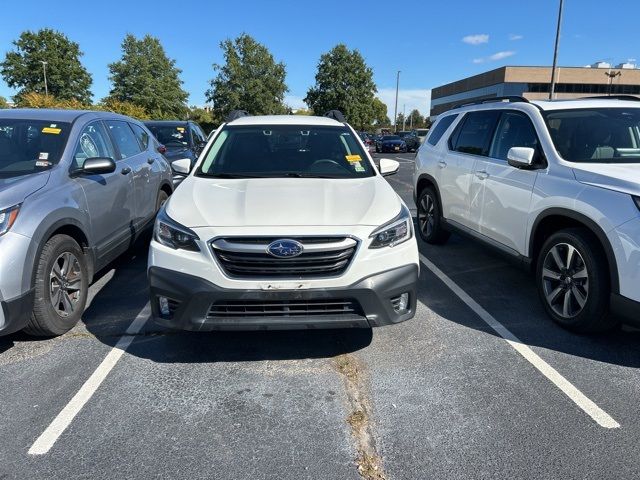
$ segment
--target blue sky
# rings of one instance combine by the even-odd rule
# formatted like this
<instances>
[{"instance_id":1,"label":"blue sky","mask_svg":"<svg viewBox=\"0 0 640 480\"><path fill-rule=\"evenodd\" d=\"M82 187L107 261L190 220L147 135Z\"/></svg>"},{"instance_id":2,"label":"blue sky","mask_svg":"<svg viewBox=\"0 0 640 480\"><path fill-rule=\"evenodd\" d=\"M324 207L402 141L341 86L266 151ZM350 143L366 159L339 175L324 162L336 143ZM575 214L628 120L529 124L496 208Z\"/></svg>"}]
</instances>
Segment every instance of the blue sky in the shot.
<instances>
[{"instance_id":1,"label":"blue sky","mask_svg":"<svg viewBox=\"0 0 640 480\"><path fill-rule=\"evenodd\" d=\"M287 64L288 104L300 108L307 89L312 85L319 56L340 42L359 50L373 69L380 96L393 112L396 70L401 70L399 110L415 108L427 113L429 88L504 65L551 65L558 0L522 1L518 0L388 1L325 0L321 1L293 0L184 1L144 0L91 2L71 0L49 3L33 0L22 0L3 10L0 19L0 56L12 48L11 42L25 29L56 28L81 45L84 64L93 76L92 90L96 101L109 92L108 64L120 58L120 44L126 32L141 36L147 33L159 37L169 56L176 60L192 105L204 104L204 93L213 74L211 64L222 61L219 41L246 32L268 47L276 58ZM639 0L618 0L609 3L595 0L566 0L559 64L565 66L582 66L602 59L618 64L630 58L640 59L640 41L637 33L640 4ZM0 78L0 96L10 97L14 93ZM607 14L607 5L613 5L612 11Z\"/></svg>"}]
</instances>

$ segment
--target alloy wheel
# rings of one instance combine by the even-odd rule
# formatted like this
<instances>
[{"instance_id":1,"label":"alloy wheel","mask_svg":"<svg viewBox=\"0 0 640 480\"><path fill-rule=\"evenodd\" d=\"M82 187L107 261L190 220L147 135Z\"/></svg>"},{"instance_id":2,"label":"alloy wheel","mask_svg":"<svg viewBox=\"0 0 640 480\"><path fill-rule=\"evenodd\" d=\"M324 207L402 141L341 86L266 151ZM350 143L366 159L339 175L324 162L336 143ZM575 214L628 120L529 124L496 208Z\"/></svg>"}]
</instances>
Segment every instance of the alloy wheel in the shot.
<instances>
[{"instance_id":1,"label":"alloy wheel","mask_svg":"<svg viewBox=\"0 0 640 480\"><path fill-rule=\"evenodd\" d=\"M430 237L434 229L435 223L435 205L431 195L427 194L421 197L418 214L419 227L426 238Z\"/></svg>"},{"instance_id":2,"label":"alloy wheel","mask_svg":"<svg viewBox=\"0 0 640 480\"><path fill-rule=\"evenodd\" d=\"M581 254L575 247L567 243L558 243L551 248L544 259L542 273L542 278L544 297L547 303L556 314L563 318L572 318L578 315L584 308L587 302L589 293L589 281L587 267Z\"/></svg>"},{"instance_id":3,"label":"alloy wheel","mask_svg":"<svg viewBox=\"0 0 640 480\"><path fill-rule=\"evenodd\" d=\"M81 298L82 278L82 272L80 263L75 255L69 252L62 252L53 264L49 277L50 295L51 304L60 317L67 317L73 314L77 305Z\"/></svg>"}]
</instances>

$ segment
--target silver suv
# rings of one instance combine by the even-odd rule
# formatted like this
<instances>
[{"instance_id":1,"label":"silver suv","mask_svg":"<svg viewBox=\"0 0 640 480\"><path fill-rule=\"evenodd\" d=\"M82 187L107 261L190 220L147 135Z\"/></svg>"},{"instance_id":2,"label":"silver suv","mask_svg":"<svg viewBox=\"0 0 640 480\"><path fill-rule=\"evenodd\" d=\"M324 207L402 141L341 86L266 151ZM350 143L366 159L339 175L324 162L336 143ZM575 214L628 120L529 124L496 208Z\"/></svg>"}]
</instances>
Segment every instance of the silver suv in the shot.
<instances>
[{"instance_id":1,"label":"silver suv","mask_svg":"<svg viewBox=\"0 0 640 480\"><path fill-rule=\"evenodd\" d=\"M172 192L171 168L154 147L151 134L142 123L125 116L103 112L56 110L9 110L0 110L0 336L23 329L28 333L46 336L62 334L74 326L80 318L86 303L88 286L94 274L126 250L145 228L151 226L156 213Z\"/></svg>"},{"instance_id":2,"label":"silver suv","mask_svg":"<svg viewBox=\"0 0 640 480\"><path fill-rule=\"evenodd\" d=\"M610 97L548 102L530 102L520 96L487 100L453 109L439 117L417 156L414 183L421 239L431 244L443 244L454 229L493 247L534 270L541 301L550 317L564 327L578 331L595 331L611 328L621 317L640 325L640 99L632 97Z\"/></svg>"}]
</instances>

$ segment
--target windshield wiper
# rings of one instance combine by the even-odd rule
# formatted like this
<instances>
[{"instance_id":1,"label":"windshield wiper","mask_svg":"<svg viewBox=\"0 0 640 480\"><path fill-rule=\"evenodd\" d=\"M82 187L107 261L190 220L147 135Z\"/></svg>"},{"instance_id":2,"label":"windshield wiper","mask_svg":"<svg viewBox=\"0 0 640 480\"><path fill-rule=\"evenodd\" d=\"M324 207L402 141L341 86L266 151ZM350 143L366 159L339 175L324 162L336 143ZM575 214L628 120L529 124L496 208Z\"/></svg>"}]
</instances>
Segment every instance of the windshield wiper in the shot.
<instances>
[{"instance_id":1,"label":"windshield wiper","mask_svg":"<svg viewBox=\"0 0 640 480\"><path fill-rule=\"evenodd\" d=\"M285 177L302 178L315 178L330 179L337 178L334 176L308 173L300 172L288 172L281 175Z\"/></svg>"}]
</instances>

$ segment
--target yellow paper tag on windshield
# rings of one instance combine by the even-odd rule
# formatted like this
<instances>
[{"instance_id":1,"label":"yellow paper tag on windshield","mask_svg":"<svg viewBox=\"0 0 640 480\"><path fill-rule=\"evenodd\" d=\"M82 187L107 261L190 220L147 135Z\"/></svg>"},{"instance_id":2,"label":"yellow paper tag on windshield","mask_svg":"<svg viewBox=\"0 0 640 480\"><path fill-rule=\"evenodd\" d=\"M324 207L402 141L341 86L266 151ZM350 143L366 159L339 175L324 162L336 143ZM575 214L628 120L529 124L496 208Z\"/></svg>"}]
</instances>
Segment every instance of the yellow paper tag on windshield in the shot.
<instances>
[{"instance_id":1,"label":"yellow paper tag on windshield","mask_svg":"<svg viewBox=\"0 0 640 480\"><path fill-rule=\"evenodd\" d=\"M183 127L176 127L177 130L181 132L184 132L185 130L185 128Z\"/></svg>"},{"instance_id":2,"label":"yellow paper tag on windshield","mask_svg":"<svg viewBox=\"0 0 640 480\"><path fill-rule=\"evenodd\" d=\"M60 134L62 129L58 128L44 127L42 130L42 133L55 134Z\"/></svg>"},{"instance_id":3,"label":"yellow paper tag on windshield","mask_svg":"<svg viewBox=\"0 0 640 480\"><path fill-rule=\"evenodd\" d=\"M347 155L345 156L348 162L360 162L361 160L361 159L360 155Z\"/></svg>"}]
</instances>

